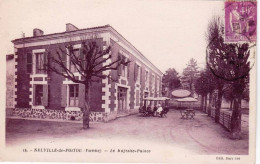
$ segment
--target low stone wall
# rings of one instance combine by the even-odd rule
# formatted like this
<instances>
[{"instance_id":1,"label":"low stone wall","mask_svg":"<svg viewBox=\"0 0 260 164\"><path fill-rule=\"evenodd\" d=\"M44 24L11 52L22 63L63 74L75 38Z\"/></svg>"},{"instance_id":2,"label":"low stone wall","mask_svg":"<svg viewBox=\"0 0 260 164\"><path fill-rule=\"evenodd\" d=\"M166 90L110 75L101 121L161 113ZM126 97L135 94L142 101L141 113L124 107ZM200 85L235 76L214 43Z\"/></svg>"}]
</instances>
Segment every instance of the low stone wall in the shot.
<instances>
[{"instance_id":1,"label":"low stone wall","mask_svg":"<svg viewBox=\"0 0 260 164\"><path fill-rule=\"evenodd\" d=\"M14 116L24 118L30 118L45 119L72 120L81 121L83 116L83 113L80 111L66 111L60 110L46 109L42 109L22 108L15 108L10 116ZM95 122L101 122L108 121L115 118L117 114L116 112L111 113L99 112L91 112L90 115L90 121Z\"/></svg>"},{"instance_id":2,"label":"low stone wall","mask_svg":"<svg viewBox=\"0 0 260 164\"><path fill-rule=\"evenodd\" d=\"M69 120L82 121L83 113L80 111L68 111L49 109L41 109L23 108L16 108L11 110L7 116L8 117L12 116L17 117L26 118L45 119L67 120ZM107 121L116 119L117 117L124 116L132 114L138 113L138 110L127 110L122 113L112 112L91 112L90 115L90 121L93 122L107 122Z\"/></svg>"}]
</instances>

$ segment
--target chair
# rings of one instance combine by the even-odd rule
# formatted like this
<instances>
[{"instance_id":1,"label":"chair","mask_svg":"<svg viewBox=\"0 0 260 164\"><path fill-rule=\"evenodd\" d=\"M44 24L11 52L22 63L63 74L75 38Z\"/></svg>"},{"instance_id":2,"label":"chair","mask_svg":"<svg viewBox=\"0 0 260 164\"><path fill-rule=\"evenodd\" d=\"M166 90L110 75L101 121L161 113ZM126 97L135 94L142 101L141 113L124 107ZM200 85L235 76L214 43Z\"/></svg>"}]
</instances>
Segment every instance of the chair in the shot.
<instances>
[{"instance_id":1,"label":"chair","mask_svg":"<svg viewBox=\"0 0 260 164\"><path fill-rule=\"evenodd\" d=\"M187 111L183 110L180 110L181 118L182 119L186 119L187 117Z\"/></svg>"}]
</instances>

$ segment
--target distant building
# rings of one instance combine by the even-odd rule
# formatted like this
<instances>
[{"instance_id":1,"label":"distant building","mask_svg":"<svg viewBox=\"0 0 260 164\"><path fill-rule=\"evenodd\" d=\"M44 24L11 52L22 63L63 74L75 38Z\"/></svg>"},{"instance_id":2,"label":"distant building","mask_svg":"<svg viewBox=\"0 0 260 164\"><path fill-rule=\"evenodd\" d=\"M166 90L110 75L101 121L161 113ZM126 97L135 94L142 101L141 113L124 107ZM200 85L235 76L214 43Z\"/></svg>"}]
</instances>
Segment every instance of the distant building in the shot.
<instances>
[{"instance_id":1,"label":"distant building","mask_svg":"<svg viewBox=\"0 0 260 164\"><path fill-rule=\"evenodd\" d=\"M127 66L122 66L117 70L113 70L106 72L117 81L112 81L108 79L103 79L98 82L91 85L90 95L91 121L98 121L102 120L107 116L112 114L116 115L119 112L132 112L140 107L143 98L148 96L155 97L160 96L161 92L161 86L162 72L155 66L139 51L129 42L113 28L109 25L84 29L79 29L68 22L65 32L44 35L43 31L39 29L33 29L33 37L22 38L13 40L15 55L14 53L15 65L15 99L14 103L16 108L14 113L19 115L27 115L24 117L49 117L70 119L74 113L76 119L80 119L80 102L84 100L82 86L52 72L48 72L40 70L46 61L46 55L55 55L58 48L68 42L72 43L75 52L80 52L82 38L89 40L95 39L100 47L106 48L107 46L112 45L111 53L112 55L112 60L116 60L118 56L133 61ZM66 61L67 68L68 66L80 80L81 76L70 63L70 60L67 56ZM28 110L35 114L24 114Z\"/></svg>"}]
</instances>

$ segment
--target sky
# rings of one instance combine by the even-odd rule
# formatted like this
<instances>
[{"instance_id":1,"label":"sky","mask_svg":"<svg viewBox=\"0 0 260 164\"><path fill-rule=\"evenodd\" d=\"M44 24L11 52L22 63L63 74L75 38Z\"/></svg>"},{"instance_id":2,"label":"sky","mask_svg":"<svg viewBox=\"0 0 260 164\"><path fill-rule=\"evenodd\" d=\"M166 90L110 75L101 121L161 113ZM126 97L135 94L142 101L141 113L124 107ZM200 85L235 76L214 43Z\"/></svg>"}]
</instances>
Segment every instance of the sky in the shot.
<instances>
[{"instance_id":1,"label":"sky","mask_svg":"<svg viewBox=\"0 0 260 164\"><path fill-rule=\"evenodd\" d=\"M207 44L205 37L208 21L215 15L223 13L223 1L184 1L162 0L127 0L123 1L115 0L36 0L0 0L0 23L1 27L0 34L1 43L0 47L2 56L13 53L13 45L10 41L21 37L24 32L26 37L32 36L33 28L39 28L43 30L45 35L57 32L65 32L65 23L71 23L80 29L85 28L109 24L119 32L156 66L163 72L170 68L175 68L181 74L190 59L195 57L200 67L204 67L205 63L205 52Z\"/></svg>"}]
</instances>

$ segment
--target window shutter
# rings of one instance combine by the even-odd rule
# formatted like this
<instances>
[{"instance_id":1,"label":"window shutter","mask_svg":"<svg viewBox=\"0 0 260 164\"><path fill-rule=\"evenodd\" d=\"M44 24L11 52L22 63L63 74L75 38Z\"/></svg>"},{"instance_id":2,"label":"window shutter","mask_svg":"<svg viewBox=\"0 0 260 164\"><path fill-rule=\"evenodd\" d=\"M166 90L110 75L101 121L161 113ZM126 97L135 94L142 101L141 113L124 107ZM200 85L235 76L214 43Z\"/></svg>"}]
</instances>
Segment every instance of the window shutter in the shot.
<instances>
[{"instance_id":1,"label":"window shutter","mask_svg":"<svg viewBox=\"0 0 260 164\"><path fill-rule=\"evenodd\" d=\"M84 108L85 102L85 85L83 84L79 84L79 106L80 108Z\"/></svg>"},{"instance_id":2,"label":"window shutter","mask_svg":"<svg viewBox=\"0 0 260 164\"><path fill-rule=\"evenodd\" d=\"M27 73L30 73L31 75L32 71L32 53L27 53Z\"/></svg>"},{"instance_id":3,"label":"window shutter","mask_svg":"<svg viewBox=\"0 0 260 164\"><path fill-rule=\"evenodd\" d=\"M117 69L118 75L119 77L121 74L121 54L118 54L118 60L119 60Z\"/></svg>"},{"instance_id":4,"label":"window shutter","mask_svg":"<svg viewBox=\"0 0 260 164\"><path fill-rule=\"evenodd\" d=\"M140 85L142 82L142 67L140 65Z\"/></svg>"},{"instance_id":5,"label":"window shutter","mask_svg":"<svg viewBox=\"0 0 260 164\"><path fill-rule=\"evenodd\" d=\"M127 76L129 80L130 77L130 63L128 63L127 66ZM129 59L128 60L129 62Z\"/></svg>"},{"instance_id":6,"label":"window shutter","mask_svg":"<svg viewBox=\"0 0 260 164\"><path fill-rule=\"evenodd\" d=\"M62 107L66 107L67 105L67 85L65 84L60 85L62 86L61 91L61 105Z\"/></svg>"},{"instance_id":7,"label":"window shutter","mask_svg":"<svg viewBox=\"0 0 260 164\"><path fill-rule=\"evenodd\" d=\"M35 94L36 90L35 92L36 88L34 84L33 86L33 104L35 107Z\"/></svg>"},{"instance_id":8,"label":"window shutter","mask_svg":"<svg viewBox=\"0 0 260 164\"><path fill-rule=\"evenodd\" d=\"M135 62L134 71L134 81L138 80L137 79L137 64Z\"/></svg>"},{"instance_id":9,"label":"window shutter","mask_svg":"<svg viewBox=\"0 0 260 164\"><path fill-rule=\"evenodd\" d=\"M62 62L66 68L67 66L68 68L67 63L67 57L66 53L62 53ZM62 72L65 72L65 69L62 68Z\"/></svg>"},{"instance_id":10,"label":"window shutter","mask_svg":"<svg viewBox=\"0 0 260 164\"><path fill-rule=\"evenodd\" d=\"M46 84L47 85L43 85L43 106L48 106L48 85Z\"/></svg>"},{"instance_id":11,"label":"window shutter","mask_svg":"<svg viewBox=\"0 0 260 164\"><path fill-rule=\"evenodd\" d=\"M80 57L79 59L81 60L81 64L82 64L84 71L86 69L86 65L85 56L86 54L83 53L83 48L80 48L79 51L80 55L79 53Z\"/></svg>"},{"instance_id":12,"label":"window shutter","mask_svg":"<svg viewBox=\"0 0 260 164\"><path fill-rule=\"evenodd\" d=\"M140 99L140 94L139 90L136 90L136 106L139 106L140 105L140 101L139 103Z\"/></svg>"},{"instance_id":13,"label":"window shutter","mask_svg":"<svg viewBox=\"0 0 260 164\"><path fill-rule=\"evenodd\" d=\"M48 61L48 57L49 53L47 52L45 52L44 55L44 66L43 64L44 69L45 69L49 68L47 67ZM44 73L47 73L47 70L44 70Z\"/></svg>"}]
</instances>

